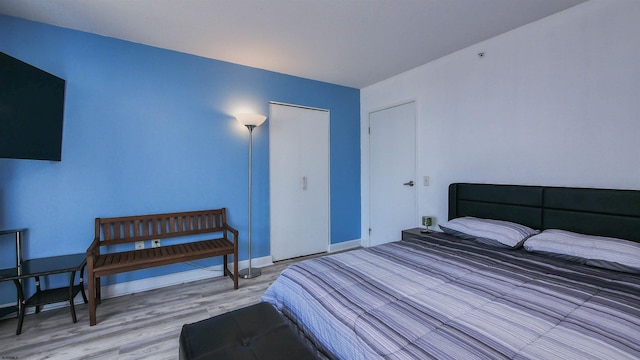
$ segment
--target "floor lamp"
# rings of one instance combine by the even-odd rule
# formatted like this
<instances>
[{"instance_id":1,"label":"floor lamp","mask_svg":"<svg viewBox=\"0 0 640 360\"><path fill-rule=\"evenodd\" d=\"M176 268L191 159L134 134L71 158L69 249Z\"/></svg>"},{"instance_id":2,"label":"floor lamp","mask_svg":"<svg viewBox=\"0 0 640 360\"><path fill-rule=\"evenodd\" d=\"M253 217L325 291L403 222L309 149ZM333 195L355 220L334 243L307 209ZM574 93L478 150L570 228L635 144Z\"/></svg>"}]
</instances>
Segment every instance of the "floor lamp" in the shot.
<instances>
[{"instance_id":1,"label":"floor lamp","mask_svg":"<svg viewBox=\"0 0 640 360\"><path fill-rule=\"evenodd\" d=\"M248 128L250 136L249 137L249 148L248 177L248 250L249 258L248 256L249 263L248 268L240 270L238 274L241 278L248 279L257 277L261 275L261 268L252 268L252 257L251 253L252 249L252 134L255 127L259 126L266 120L266 116L257 114L244 113L235 115L236 119L241 123Z\"/></svg>"}]
</instances>

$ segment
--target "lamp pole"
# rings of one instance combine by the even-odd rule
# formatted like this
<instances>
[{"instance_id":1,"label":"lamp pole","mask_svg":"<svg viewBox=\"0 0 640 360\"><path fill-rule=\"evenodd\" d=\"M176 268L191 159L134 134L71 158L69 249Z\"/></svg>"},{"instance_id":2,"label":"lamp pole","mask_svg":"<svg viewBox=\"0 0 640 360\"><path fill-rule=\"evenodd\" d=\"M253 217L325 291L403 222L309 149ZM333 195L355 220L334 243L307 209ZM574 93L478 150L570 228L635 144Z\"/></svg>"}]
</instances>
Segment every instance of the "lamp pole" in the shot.
<instances>
[{"instance_id":1,"label":"lamp pole","mask_svg":"<svg viewBox=\"0 0 640 360\"><path fill-rule=\"evenodd\" d=\"M261 268L252 268L252 136L253 130L257 125L249 124L251 125L245 125L249 131L249 147L248 176L248 249L249 261L248 268L244 269L239 272L239 276L243 278L248 279L257 277L261 275Z\"/></svg>"},{"instance_id":2,"label":"lamp pole","mask_svg":"<svg viewBox=\"0 0 640 360\"><path fill-rule=\"evenodd\" d=\"M238 274L240 278L249 279L257 277L261 275L261 268L252 268L252 141L253 143L252 137L253 131L255 127L261 125L266 120L266 116L257 114L243 113L245 114L238 114L234 117L249 129L249 150L248 173L248 268L240 270Z\"/></svg>"}]
</instances>

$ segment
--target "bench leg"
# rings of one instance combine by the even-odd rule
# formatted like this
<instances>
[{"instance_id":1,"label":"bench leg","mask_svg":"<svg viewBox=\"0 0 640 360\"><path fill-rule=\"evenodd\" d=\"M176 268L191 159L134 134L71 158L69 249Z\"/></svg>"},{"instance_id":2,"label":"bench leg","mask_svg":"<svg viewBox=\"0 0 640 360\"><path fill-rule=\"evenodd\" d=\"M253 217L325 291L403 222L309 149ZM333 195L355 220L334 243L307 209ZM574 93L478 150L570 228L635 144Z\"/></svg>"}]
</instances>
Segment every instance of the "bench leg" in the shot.
<instances>
[{"instance_id":1,"label":"bench leg","mask_svg":"<svg viewBox=\"0 0 640 360\"><path fill-rule=\"evenodd\" d=\"M98 278L95 278L96 299L96 306L101 303L101 281L100 277L96 277Z\"/></svg>"},{"instance_id":2,"label":"bench leg","mask_svg":"<svg viewBox=\"0 0 640 360\"><path fill-rule=\"evenodd\" d=\"M96 305L97 307L96 298L96 290L95 286L96 284L96 280L93 274L89 272L88 277L88 291L89 299L88 297L89 309L89 318L90 326L94 326L96 323ZM98 287L99 289L99 284Z\"/></svg>"},{"instance_id":3,"label":"bench leg","mask_svg":"<svg viewBox=\"0 0 640 360\"><path fill-rule=\"evenodd\" d=\"M238 288L238 271L239 273L238 264L238 258L237 253L233 255L234 261L234 270L233 274L234 288L236 291Z\"/></svg>"},{"instance_id":4,"label":"bench leg","mask_svg":"<svg viewBox=\"0 0 640 360\"><path fill-rule=\"evenodd\" d=\"M228 269L228 255L226 254L224 255L223 256L223 276L229 276L234 282L234 289L238 289L238 268L237 259L235 255L234 256L234 270L233 272Z\"/></svg>"}]
</instances>

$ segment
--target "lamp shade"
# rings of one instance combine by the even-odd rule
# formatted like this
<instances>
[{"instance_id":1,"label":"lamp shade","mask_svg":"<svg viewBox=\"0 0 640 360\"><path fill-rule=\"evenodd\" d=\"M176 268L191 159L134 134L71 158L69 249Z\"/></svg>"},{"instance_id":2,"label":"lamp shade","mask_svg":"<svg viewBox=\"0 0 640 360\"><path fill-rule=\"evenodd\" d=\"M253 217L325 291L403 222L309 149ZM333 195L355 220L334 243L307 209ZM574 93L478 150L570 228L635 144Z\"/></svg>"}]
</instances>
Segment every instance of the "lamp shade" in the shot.
<instances>
[{"instance_id":1,"label":"lamp shade","mask_svg":"<svg viewBox=\"0 0 640 360\"><path fill-rule=\"evenodd\" d=\"M266 116L258 114L248 113L243 113L239 114L236 114L235 117L239 122L246 126L259 126L266 120Z\"/></svg>"}]
</instances>

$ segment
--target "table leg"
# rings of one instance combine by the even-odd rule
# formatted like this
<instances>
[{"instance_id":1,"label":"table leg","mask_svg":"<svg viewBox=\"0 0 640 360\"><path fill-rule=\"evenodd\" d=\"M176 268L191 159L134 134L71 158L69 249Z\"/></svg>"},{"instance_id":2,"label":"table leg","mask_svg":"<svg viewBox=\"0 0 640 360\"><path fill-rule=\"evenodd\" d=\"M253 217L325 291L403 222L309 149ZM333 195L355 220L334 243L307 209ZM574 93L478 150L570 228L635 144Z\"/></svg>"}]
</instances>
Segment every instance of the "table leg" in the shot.
<instances>
[{"instance_id":1,"label":"table leg","mask_svg":"<svg viewBox=\"0 0 640 360\"><path fill-rule=\"evenodd\" d=\"M74 287L75 271L72 271L70 275L69 294L69 299L70 309L72 317L73 322L76 324L77 320L74 303Z\"/></svg>"},{"instance_id":2,"label":"table leg","mask_svg":"<svg viewBox=\"0 0 640 360\"><path fill-rule=\"evenodd\" d=\"M17 288L19 305L20 305L18 311L18 323L16 333L16 335L20 335L23 323L25 313L24 294L21 283L19 280L13 280L16 287Z\"/></svg>"},{"instance_id":3,"label":"table leg","mask_svg":"<svg viewBox=\"0 0 640 360\"><path fill-rule=\"evenodd\" d=\"M82 267L82 268L80 271L80 276L79 283L82 296L85 304L89 302L88 301L85 291L84 286L84 281L83 277L84 271L86 265Z\"/></svg>"},{"instance_id":4,"label":"table leg","mask_svg":"<svg viewBox=\"0 0 640 360\"><path fill-rule=\"evenodd\" d=\"M21 275L22 271L23 256L22 241L25 229L19 229L15 232L16 248L16 266L18 275ZM23 305L19 298L18 301L18 313L23 309ZM18 280L20 284L20 288L22 288L22 280ZM24 297L21 299L24 300Z\"/></svg>"},{"instance_id":5,"label":"table leg","mask_svg":"<svg viewBox=\"0 0 640 360\"><path fill-rule=\"evenodd\" d=\"M41 292L41 289L39 276L35 276L36 292L37 293ZM36 307L36 308L35 312L38 313L40 312L41 308L38 304Z\"/></svg>"}]
</instances>

